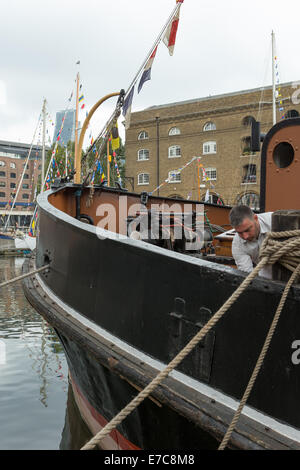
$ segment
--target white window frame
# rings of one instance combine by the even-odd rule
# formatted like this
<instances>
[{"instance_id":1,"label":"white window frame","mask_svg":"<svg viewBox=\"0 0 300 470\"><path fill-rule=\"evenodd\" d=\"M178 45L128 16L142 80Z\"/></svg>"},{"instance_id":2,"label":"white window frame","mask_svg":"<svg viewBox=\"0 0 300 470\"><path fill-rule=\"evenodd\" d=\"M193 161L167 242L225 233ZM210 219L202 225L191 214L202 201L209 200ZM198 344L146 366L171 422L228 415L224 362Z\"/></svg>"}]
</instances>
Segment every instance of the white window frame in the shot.
<instances>
[{"instance_id":1,"label":"white window frame","mask_svg":"<svg viewBox=\"0 0 300 470\"><path fill-rule=\"evenodd\" d=\"M169 171L168 176L168 183L173 184L177 183L181 183L181 172L178 170L171 170L173 171ZM179 177L177 180L176 177L180 176ZM174 179L173 179L174 177L176 178Z\"/></svg>"},{"instance_id":2,"label":"white window frame","mask_svg":"<svg viewBox=\"0 0 300 470\"><path fill-rule=\"evenodd\" d=\"M139 174L138 175L138 185L149 185L150 181L150 177L149 173L141 173ZM148 180L149 181L145 181L145 177L149 177L148 178ZM147 180L147 178L146 179Z\"/></svg>"},{"instance_id":3,"label":"white window frame","mask_svg":"<svg viewBox=\"0 0 300 470\"><path fill-rule=\"evenodd\" d=\"M168 148L168 158L180 158L181 156L181 147L178 145L173 145ZM174 150L175 148L175 155L172 155L172 154ZM179 149L180 154L176 154Z\"/></svg>"},{"instance_id":4,"label":"white window frame","mask_svg":"<svg viewBox=\"0 0 300 470\"><path fill-rule=\"evenodd\" d=\"M138 150L138 161L145 161L149 160L149 157L150 153L148 149L142 149ZM145 157L141 158L140 155L142 154L143 156L143 152L147 152L148 153L148 157L146 159Z\"/></svg>"},{"instance_id":5,"label":"white window frame","mask_svg":"<svg viewBox=\"0 0 300 470\"><path fill-rule=\"evenodd\" d=\"M179 128L177 127L172 127L169 131L168 135L170 136L179 135L181 134L181 132Z\"/></svg>"},{"instance_id":6,"label":"white window frame","mask_svg":"<svg viewBox=\"0 0 300 470\"><path fill-rule=\"evenodd\" d=\"M217 152L217 145L215 141L208 141L203 143L203 153L204 155L211 154L216 154Z\"/></svg>"},{"instance_id":7,"label":"white window frame","mask_svg":"<svg viewBox=\"0 0 300 470\"><path fill-rule=\"evenodd\" d=\"M12 162L11 164L10 162L10 168L12 169L16 169L16 164Z\"/></svg>"},{"instance_id":8,"label":"white window frame","mask_svg":"<svg viewBox=\"0 0 300 470\"><path fill-rule=\"evenodd\" d=\"M6 165L4 161L0 161L0 167L5 167Z\"/></svg>"},{"instance_id":9,"label":"white window frame","mask_svg":"<svg viewBox=\"0 0 300 470\"><path fill-rule=\"evenodd\" d=\"M141 131L138 135L138 140L144 140L149 139L149 137L148 132L144 131Z\"/></svg>"},{"instance_id":10,"label":"white window frame","mask_svg":"<svg viewBox=\"0 0 300 470\"><path fill-rule=\"evenodd\" d=\"M205 172L207 176L208 180L212 181L216 181L217 179L217 170L216 168L208 167L210 168L205 168ZM214 173L215 173L215 177L211 175Z\"/></svg>"},{"instance_id":11,"label":"white window frame","mask_svg":"<svg viewBox=\"0 0 300 470\"><path fill-rule=\"evenodd\" d=\"M206 123L205 124L203 127L203 131L205 132L209 131L213 131L216 130L216 126L214 122L210 121Z\"/></svg>"}]
</instances>

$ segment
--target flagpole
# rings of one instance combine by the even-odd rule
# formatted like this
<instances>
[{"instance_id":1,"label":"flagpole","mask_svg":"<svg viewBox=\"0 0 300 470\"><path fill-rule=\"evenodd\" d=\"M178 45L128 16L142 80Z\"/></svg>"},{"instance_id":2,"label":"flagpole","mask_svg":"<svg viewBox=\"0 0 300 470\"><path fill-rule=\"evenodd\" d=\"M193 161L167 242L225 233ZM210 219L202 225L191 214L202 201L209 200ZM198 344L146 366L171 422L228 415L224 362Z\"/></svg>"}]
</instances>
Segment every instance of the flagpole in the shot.
<instances>
[{"instance_id":1,"label":"flagpole","mask_svg":"<svg viewBox=\"0 0 300 470\"><path fill-rule=\"evenodd\" d=\"M276 95L275 76L275 37L274 32L273 30L271 34L272 40L272 100L273 120L273 125L277 124L276 123Z\"/></svg>"},{"instance_id":2,"label":"flagpole","mask_svg":"<svg viewBox=\"0 0 300 470\"><path fill-rule=\"evenodd\" d=\"M181 5L181 2L176 2L176 5L174 9L170 15L167 21L163 27L156 40L145 59L134 78L128 88L124 96L124 100L126 98L134 84L135 84L141 72L144 68L147 62L152 54L154 50L161 40L164 34L172 19L177 13Z\"/></svg>"},{"instance_id":3,"label":"flagpole","mask_svg":"<svg viewBox=\"0 0 300 470\"><path fill-rule=\"evenodd\" d=\"M110 186L110 170L109 153L109 137L107 140L107 186Z\"/></svg>"}]
</instances>

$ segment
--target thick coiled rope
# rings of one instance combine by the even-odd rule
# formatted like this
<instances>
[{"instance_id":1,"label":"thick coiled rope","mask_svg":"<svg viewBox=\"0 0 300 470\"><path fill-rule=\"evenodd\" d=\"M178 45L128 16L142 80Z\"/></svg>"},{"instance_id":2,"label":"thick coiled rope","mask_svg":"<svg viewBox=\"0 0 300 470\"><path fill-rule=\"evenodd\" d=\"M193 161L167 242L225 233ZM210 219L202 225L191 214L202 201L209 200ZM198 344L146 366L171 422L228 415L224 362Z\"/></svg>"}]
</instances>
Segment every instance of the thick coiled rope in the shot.
<instances>
[{"instance_id":1,"label":"thick coiled rope","mask_svg":"<svg viewBox=\"0 0 300 470\"><path fill-rule=\"evenodd\" d=\"M206 335L226 312L230 308L258 274L261 269L268 264L273 264L278 261L285 266L289 266L290 270L294 271L284 291L260 355L243 397L230 425L218 449L223 450L226 446L229 440L252 389L256 378L260 369L269 346L290 287L296 278L300 270L300 230L277 232L269 232L266 237L261 247L259 263L217 312L212 317L206 324L177 355L146 387L97 434L86 444L80 450L92 450L97 444L123 421L144 399L150 395L153 391L168 375L172 370L176 368L179 364ZM292 266L296 263L295 268Z\"/></svg>"}]
</instances>

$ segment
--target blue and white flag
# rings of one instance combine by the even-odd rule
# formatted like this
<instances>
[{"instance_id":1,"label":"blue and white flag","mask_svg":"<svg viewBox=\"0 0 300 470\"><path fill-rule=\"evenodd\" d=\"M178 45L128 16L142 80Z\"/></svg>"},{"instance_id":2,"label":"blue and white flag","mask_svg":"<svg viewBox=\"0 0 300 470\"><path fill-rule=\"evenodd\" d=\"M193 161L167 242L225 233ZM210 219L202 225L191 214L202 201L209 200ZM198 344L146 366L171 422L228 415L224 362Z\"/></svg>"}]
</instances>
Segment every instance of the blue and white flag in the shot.
<instances>
[{"instance_id":1,"label":"blue and white flag","mask_svg":"<svg viewBox=\"0 0 300 470\"><path fill-rule=\"evenodd\" d=\"M123 115L125 118L125 127L126 131L128 129L130 124L131 108L132 103L133 99L134 91L134 85L131 90L127 96L124 102L123 107Z\"/></svg>"},{"instance_id":2,"label":"blue and white flag","mask_svg":"<svg viewBox=\"0 0 300 470\"><path fill-rule=\"evenodd\" d=\"M156 54L157 48L159 46L156 46L145 66L144 71L141 77L138 87L138 93L139 93L142 87L145 82L151 79L151 69L154 58Z\"/></svg>"}]
</instances>

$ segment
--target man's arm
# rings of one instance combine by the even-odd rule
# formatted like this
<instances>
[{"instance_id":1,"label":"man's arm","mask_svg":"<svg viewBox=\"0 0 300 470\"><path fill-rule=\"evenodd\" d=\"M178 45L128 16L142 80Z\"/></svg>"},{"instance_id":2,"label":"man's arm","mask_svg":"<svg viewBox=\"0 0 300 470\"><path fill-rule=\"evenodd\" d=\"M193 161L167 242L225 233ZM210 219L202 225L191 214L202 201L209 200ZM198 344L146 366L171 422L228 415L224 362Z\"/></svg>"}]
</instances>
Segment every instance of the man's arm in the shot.
<instances>
[{"instance_id":1,"label":"man's arm","mask_svg":"<svg viewBox=\"0 0 300 470\"><path fill-rule=\"evenodd\" d=\"M246 253L245 252L241 246L238 239L234 237L232 244L232 254L238 269L245 272L250 273L253 269L253 263L251 257Z\"/></svg>"}]
</instances>

